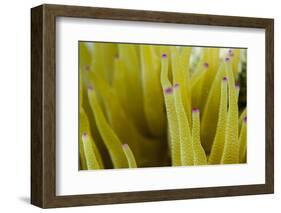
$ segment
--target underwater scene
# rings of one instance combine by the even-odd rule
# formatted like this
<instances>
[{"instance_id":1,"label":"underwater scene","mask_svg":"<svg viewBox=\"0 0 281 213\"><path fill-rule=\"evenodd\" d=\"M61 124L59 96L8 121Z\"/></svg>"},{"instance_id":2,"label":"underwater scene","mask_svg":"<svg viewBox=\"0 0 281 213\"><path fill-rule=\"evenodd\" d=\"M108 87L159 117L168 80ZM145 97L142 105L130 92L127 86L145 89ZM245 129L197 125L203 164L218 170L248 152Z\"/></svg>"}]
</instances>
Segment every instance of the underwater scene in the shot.
<instances>
[{"instance_id":1,"label":"underwater scene","mask_svg":"<svg viewBox=\"0 0 281 213\"><path fill-rule=\"evenodd\" d=\"M86 170L157 167L182 166L192 166L247 163L247 49L242 48L185 46L117 43L79 41L79 139L79 170Z\"/></svg>"}]
</instances>

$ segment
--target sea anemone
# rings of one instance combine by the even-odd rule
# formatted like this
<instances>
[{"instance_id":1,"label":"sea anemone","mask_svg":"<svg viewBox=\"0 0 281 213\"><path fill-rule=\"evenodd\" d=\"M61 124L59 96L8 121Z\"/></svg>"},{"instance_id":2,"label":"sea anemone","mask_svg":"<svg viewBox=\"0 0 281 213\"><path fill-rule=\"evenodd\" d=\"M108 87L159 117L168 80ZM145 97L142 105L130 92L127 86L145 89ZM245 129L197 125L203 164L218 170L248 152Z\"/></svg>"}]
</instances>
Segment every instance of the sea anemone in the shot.
<instances>
[{"instance_id":1,"label":"sea anemone","mask_svg":"<svg viewBox=\"0 0 281 213\"><path fill-rule=\"evenodd\" d=\"M81 170L173 166L187 166L217 164L230 164L245 163L247 159L247 135L246 90L246 49L231 49L223 48L130 44L125 44L94 42L79 42L79 57L80 95L79 108L80 112L79 121L79 164Z\"/></svg>"}]
</instances>

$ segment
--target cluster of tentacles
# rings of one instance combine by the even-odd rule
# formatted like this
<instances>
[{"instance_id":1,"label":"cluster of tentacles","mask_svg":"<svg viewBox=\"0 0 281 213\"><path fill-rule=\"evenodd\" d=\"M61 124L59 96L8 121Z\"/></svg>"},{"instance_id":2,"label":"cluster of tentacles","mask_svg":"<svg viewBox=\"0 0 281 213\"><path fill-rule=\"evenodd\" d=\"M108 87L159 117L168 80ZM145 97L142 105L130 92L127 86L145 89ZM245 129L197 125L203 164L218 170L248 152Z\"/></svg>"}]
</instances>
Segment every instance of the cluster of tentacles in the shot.
<instances>
[{"instance_id":1,"label":"cluster of tentacles","mask_svg":"<svg viewBox=\"0 0 281 213\"><path fill-rule=\"evenodd\" d=\"M79 155L80 169L85 170L115 168L157 167L164 166L185 166L215 164L233 164L246 162L247 127L246 108L239 105L239 95L240 87L238 83L240 74L246 70L242 68L242 61L246 61L245 57L241 57L245 50L237 49L211 48L200 48L177 46L146 45L103 43L91 43L79 42L80 94Z\"/></svg>"}]
</instances>

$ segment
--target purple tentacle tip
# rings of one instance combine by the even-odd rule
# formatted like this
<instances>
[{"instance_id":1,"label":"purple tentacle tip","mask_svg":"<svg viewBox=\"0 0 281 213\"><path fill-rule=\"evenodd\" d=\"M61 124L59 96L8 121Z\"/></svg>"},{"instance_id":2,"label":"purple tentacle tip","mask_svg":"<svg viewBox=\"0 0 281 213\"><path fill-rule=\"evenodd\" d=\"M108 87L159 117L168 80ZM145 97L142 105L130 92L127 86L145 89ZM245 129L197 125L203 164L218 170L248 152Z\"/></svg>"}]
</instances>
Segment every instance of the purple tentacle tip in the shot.
<instances>
[{"instance_id":1,"label":"purple tentacle tip","mask_svg":"<svg viewBox=\"0 0 281 213\"><path fill-rule=\"evenodd\" d=\"M92 91L93 89L92 85L89 85L88 88L88 90Z\"/></svg>"},{"instance_id":2,"label":"purple tentacle tip","mask_svg":"<svg viewBox=\"0 0 281 213\"><path fill-rule=\"evenodd\" d=\"M179 86L178 82L177 84L176 82L173 87L174 88L178 88Z\"/></svg>"},{"instance_id":3,"label":"purple tentacle tip","mask_svg":"<svg viewBox=\"0 0 281 213\"><path fill-rule=\"evenodd\" d=\"M240 83L236 83L235 86L235 87L240 88Z\"/></svg>"},{"instance_id":4,"label":"purple tentacle tip","mask_svg":"<svg viewBox=\"0 0 281 213\"><path fill-rule=\"evenodd\" d=\"M87 63L84 67L84 71L90 71L90 67Z\"/></svg>"},{"instance_id":5,"label":"purple tentacle tip","mask_svg":"<svg viewBox=\"0 0 281 213\"><path fill-rule=\"evenodd\" d=\"M223 77L223 81L227 81L229 79L227 77Z\"/></svg>"},{"instance_id":6,"label":"purple tentacle tip","mask_svg":"<svg viewBox=\"0 0 281 213\"><path fill-rule=\"evenodd\" d=\"M193 108L192 111L192 113L199 113L201 111L197 108Z\"/></svg>"},{"instance_id":7,"label":"purple tentacle tip","mask_svg":"<svg viewBox=\"0 0 281 213\"><path fill-rule=\"evenodd\" d=\"M209 68L209 63L206 62L203 64L204 68Z\"/></svg>"},{"instance_id":8,"label":"purple tentacle tip","mask_svg":"<svg viewBox=\"0 0 281 213\"><path fill-rule=\"evenodd\" d=\"M173 91L173 87L169 87L164 90L165 94L171 94Z\"/></svg>"},{"instance_id":9,"label":"purple tentacle tip","mask_svg":"<svg viewBox=\"0 0 281 213\"><path fill-rule=\"evenodd\" d=\"M229 49L228 51L228 55L231 57L235 56L234 55L234 53L232 49Z\"/></svg>"},{"instance_id":10,"label":"purple tentacle tip","mask_svg":"<svg viewBox=\"0 0 281 213\"><path fill-rule=\"evenodd\" d=\"M246 123L247 123L247 116L246 116L243 118L243 122Z\"/></svg>"},{"instance_id":11,"label":"purple tentacle tip","mask_svg":"<svg viewBox=\"0 0 281 213\"><path fill-rule=\"evenodd\" d=\"M162 54L162 58L167 58L167 54Z\"/></svg>"},{"instance_id":12,"label":"purple tentacle tip","mask_svg":"<svg viewBox=\"0 0 281 213\"><path fill-rule=\"evenodd\" d=\"M124 148L128 148L128 144L123 144L122 147Z\"/></svg>"},{"instance_id":13,"label":"purple tentacle tip","mask_svg":"<svg viewBox=\"0 0 281 213\"><path fill-rule=\"evenodd\" d=\"M87 134L85 131L83 134L82 132L82 140L86 140L88 135Z\"/></svg>"},{"instance_id":14,"label":"purple tentacle tip","mask_svg":"<svg viewBox=\"0 0 281 213\"><path fill-rule=\"evenodd\" d=\"M225 59L225 62L229 62L230 60L229 56L228 58L227 56Z\"/></svg>"}]
</instances>

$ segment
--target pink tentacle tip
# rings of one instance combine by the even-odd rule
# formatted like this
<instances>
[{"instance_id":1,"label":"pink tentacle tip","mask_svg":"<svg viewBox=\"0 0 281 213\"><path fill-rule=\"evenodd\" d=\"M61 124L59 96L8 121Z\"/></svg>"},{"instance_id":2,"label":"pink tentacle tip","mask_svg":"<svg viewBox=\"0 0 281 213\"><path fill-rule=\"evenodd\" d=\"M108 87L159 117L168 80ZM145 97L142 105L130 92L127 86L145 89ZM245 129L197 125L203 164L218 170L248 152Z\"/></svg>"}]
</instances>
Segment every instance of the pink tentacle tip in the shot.
<instances>
[{"instance_id":1,"label":"pink tentacle tip","mask_svg":"<svg viewBox=\"0 0 281 213\"><path fill-rule=\"evenodd\" d=\"M177 84L179 83L175 83L173 87L174 88L176 89L177 88L181 85Z\"/></svg>"},{"instance_id":2,"label":"pink tentacle tip","mask_svg":"<svg viewBox=\"0 0 281 213\"><path fill-rule=\"evenodd\" d=\"M222 80L226 82L228 79L227 77L223 77L223 79Z\"/></svg>"},{"instance_id":3,"label":"pink tentacle tip","mask_svg":"<svg viewBox=\"0 0 281 213\"><path fill-rule=\"evenodd\" d=\"M167 54L162 54L162 58L167 58Z\"/></svg>"},{"instance_id":4,"label":"pink tentacle tip","mask_svg":"<svg viewBox=\"0 0 281 213\"><path fill-rule=\"evenodd\" d=\"M197 108L193 108L192 111L192 113L199 113L201 111Z\"/></svg>"},{"instance_id":5,"label":"pink tentacle tip","mask_svg":"<svg viewBox=\"0 0 281 213\"><path fill-rule=\"evenodd\" d=\"M88 135L85 131L83 134L82 132L82 140L85 141L87 139Z\"/></svg>"},{"instance_id":6,"label":"pink tentacle tip","mask_svg":"<svg viewBox=\"0 0 281 213\"><path fill-rule=\"evenodd\" d=\"M83 68L84 70L85 71L90 71L90 67L87 63L86 66L85 64Z\"/></svg>"},{"instance_id":7,"label":"pink tentacle tip","mask_svg":"<svg viewBox=\"0 0 281 213\"><path fill-rule=\"evenodd\" d=\"M173 87L169 87L164 90L165 94L171 94L173 91Z\"/></svg>"},{"instance_id":8,"label":"pink tentacle tip","mask_svg":"<svg viewBox=\"0 0 281 213\"><path fill-rule=\"evenodd\" d=\"M225 62L229 62L230 60L229 56L228 58L227 56L225 59Z\"/></svg>"},{"instance_id":9,"label":"pink tentacle tip","mask_svg":"<svg viewBox=\"0 0 281 213\"><path fill-rule=\"evenodd\" d=\"M89 91L93 91L93 89L92 85L88 85L88 89Z\"/></svg>"},{"instance_id":10,"label":"pink tentacle tip","mask_svg":"<svg viewBox=\"0 0 281 213\"><path fill-rule=\"evenodd\" d=\"M243 122L246 123L247 123L247 116L246 116L243 118Z\"/></svg>"},{"instance_id":11,"label":"pink tentacle tip","mask_svg":"<svg viewBox=\"0 0 281 213\"><path fill-rule=\"evenodd\" d=\"M124 148L128 148L129 147L128 144L123 144L122 147Z\"/></svg>"},{"instance_id":12,"label":"pink tentacle tip","mask_svg":"<svg viewBox=\"0 0 281 213\"><path fill-rule=\"evenodd\" d=\"M228 51L228 55L231 57L235 56L234 55L234 53L232 49L229 49Z\"/></svg>"},{"instance_id":13,"label":"pink tentacle tip","mask_svg":"<svg viewBox=\"0 0 281 213\"><path fill-rule=\"evenodd\" d=\"M207 68L205 69L209 68L209 63L206 62L203 64L204 68Z\"/></svg>"}]
</instances>

